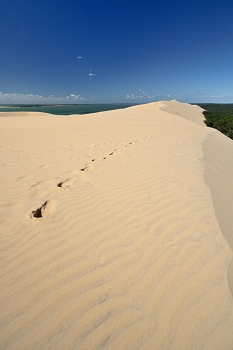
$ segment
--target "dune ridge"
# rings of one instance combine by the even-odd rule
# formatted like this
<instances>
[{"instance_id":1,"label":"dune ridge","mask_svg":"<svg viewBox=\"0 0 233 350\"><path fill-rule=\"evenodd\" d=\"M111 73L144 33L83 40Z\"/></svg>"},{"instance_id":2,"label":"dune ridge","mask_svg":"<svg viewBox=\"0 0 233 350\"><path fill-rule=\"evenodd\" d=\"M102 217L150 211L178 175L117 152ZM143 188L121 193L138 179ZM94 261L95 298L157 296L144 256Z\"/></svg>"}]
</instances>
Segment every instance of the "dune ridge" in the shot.
<instances>
[{"instance_id":1,"label":"dune ridge","mask_svg":"<svg viewBox=\"0 0 233 350\"><path fill-rule=\"evenodd\" d=\"M92 115L63 117L31 113L8 117L6 113L0 113L1 137L1 201L0 205L1 235L1 281L0 288L1 312L0 349L7 349L190 349L231 349L233 344L233 314L231 288L231 268L230 263L232 258L230 209L224 209L232 203L231 191L225 197L233 178L229 161L233 148L232 141L204 125L201 108L173 101L162 101L118 110L98 113ZM215 150L219 148L219 154L214 158Z\"/></svg>"}]
</instances>

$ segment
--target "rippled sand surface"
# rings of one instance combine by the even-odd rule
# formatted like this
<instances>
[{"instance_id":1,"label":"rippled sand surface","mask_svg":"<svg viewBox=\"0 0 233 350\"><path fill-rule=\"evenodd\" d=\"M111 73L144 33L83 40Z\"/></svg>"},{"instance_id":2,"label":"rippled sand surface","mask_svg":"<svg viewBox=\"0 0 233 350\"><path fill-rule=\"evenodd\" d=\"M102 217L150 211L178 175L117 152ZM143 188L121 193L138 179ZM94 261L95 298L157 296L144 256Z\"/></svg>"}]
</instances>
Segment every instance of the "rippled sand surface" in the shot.
<instances>
[{"instance_id":1,"label":"rippled sand surface","mask_svg":"<svg viewBox=\"0 0 233 350\"><path fill-rule=\"evenodd\" d=\"M88 350L96 349L119 350L196 350L233 349L232 267L232 227L233 141L204 125L201 108L173 101L163 101L124 109L99 113L91 115L63 117L39 113L0 113L0 175L0 219L1 227L0 294L1 310L0 349L30 349Z\"/></svg>"}]
</instances>

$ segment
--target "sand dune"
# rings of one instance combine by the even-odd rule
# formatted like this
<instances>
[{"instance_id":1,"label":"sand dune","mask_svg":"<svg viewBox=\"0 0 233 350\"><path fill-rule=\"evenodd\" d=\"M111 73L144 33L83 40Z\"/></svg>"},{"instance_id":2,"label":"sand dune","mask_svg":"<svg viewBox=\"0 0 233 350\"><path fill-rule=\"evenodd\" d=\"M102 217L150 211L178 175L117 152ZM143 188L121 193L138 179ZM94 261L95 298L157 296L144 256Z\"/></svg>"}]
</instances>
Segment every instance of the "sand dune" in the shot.
<instances>
[{"instance_id":1,"label":"sand dune","mask_svg":"<svg viewBox=\"0 0 233 350\"><path fill-rule=\"evenodd\" d=\"M232 265L232 223L233 142L218 132L205 126L201 108L173 101L163 101L119 110L89 115L64 117L31 113L12 114L0 113L1 139L1 196L0 203L1 243L0 288L1 312L0 349L82 349L134 350L233 349Z\"/></svg>"}]
</instances>

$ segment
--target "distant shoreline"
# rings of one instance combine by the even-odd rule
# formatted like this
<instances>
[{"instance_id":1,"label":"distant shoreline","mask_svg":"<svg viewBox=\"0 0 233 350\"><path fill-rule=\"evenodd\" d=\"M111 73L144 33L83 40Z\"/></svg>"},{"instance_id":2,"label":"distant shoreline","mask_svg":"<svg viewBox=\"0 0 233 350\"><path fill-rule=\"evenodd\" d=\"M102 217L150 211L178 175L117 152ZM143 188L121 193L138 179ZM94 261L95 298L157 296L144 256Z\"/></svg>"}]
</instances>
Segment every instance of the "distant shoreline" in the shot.
<instances>
[{"instance_id":1,"label":"distant shoreline","mask_svg":"<svg viewBox=\"0 0 233 350\"><path fill-rule=\"evenodd\" d=\"M81 106L88 105L86 106L95 105L137 105L140 103L129 104L131 103L97 103L93 104L89 103L81 103L79 104L0 104L0 108L3 107L36 107L59 106Z\"/></svg>"},{"instance_id":2,"label":"distant shoreline","mask_svg":"<svg viewBox=\"0 0 233 350\"><path fill-rule=\"evenodd\" d=\"M86 114L94 113L111 110L122 109L132 106L135 106L139 104L121 103L115 103L113 104L41 104L43 105L37 104L31 104L33 105L25 104L21 104L13 105L15 104L5 105L0 105L0 111L3 112L40 112L58 115Z\"/></svg>"}]
</instances>

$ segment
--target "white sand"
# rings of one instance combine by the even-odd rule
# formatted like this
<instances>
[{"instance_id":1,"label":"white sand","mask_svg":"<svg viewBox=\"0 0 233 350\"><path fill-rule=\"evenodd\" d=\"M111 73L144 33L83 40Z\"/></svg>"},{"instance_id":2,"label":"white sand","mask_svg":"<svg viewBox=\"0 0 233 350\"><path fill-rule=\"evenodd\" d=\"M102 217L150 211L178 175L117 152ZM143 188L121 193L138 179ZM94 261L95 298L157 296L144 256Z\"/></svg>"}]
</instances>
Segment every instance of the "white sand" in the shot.
<instances>
[{"instance_id":1,"label":"white sand","mask_svg":"<svg viewBox=\"0 0 233 350\"><path fill-rule=\"evenodd\" d=\"M205 126L201 108L173 101L166 101L84 116L63 117L34 113L0 113L1 147L0 217L1 225L1 276L0 349L60 349L157 350L224 350L233 348L233 310L231 290L233 290L231 262L233 245L232 233L233 181L233 142L218 132Z\"/></svg>"}]
</instances>

